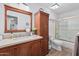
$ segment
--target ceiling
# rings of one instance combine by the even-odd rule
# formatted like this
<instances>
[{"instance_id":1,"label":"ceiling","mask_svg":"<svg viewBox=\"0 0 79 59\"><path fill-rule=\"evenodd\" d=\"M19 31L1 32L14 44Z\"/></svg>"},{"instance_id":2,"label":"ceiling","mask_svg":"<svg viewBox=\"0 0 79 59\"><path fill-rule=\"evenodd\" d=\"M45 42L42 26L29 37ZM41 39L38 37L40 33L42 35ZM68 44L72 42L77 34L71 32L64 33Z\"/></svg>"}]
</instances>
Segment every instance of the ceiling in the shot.
<instances>
[{"instance_id":1,"label":"ceiling","mask_svg":"<svg viewBox=\"0 0 79 59\"><path fill-rule=\"evenodd\" d=\"M57 14L61 14L72 11L77 10L79 9L79 3L57 3L61 6L57 9L53 10L51 8L51 10ZM54 4L55 3L30 3L27 5L29 5L33 7L39 6L37 7L41 8L49 8L50 9L50 6Z\"/></svg>"}]
</instances>

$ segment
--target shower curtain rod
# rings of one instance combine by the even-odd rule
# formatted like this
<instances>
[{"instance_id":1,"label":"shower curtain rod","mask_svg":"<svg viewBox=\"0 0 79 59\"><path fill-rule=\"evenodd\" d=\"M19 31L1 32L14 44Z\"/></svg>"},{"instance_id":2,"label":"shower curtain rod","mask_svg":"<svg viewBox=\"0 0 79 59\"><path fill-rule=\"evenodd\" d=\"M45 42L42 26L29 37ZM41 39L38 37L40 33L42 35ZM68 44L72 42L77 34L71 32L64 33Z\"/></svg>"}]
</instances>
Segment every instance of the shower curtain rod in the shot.
<instances>
[{"instance_id":1,"label":"shower curtain rod","mask_svg":"<svg viewBox=\"0 0 79 59\"><path fill-rule=\"evenodd\" d=\"M63 19L68 19L72 18L79 17L79 15L77 16L73 16L62 18Z\"/></svg>"}]
</instances>

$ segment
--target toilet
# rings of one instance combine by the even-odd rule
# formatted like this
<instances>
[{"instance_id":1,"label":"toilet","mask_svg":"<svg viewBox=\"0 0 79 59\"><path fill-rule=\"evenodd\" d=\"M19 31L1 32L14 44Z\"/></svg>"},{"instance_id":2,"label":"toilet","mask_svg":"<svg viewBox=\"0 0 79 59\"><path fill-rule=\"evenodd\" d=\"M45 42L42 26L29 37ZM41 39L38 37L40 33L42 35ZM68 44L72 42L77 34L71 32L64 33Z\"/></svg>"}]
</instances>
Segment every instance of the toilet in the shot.
<instances>
[{"instance_id":1,"label":"toilet","mask_svg":"<svg viewBox=\"0 0 79 59\"><path fill-rule=\"evenodd\" d=\"M53 48L59 51L62 51L62 47L63 43L61 40L51 38L50 41L51 48Z\"/></svg>"}]
</instances>

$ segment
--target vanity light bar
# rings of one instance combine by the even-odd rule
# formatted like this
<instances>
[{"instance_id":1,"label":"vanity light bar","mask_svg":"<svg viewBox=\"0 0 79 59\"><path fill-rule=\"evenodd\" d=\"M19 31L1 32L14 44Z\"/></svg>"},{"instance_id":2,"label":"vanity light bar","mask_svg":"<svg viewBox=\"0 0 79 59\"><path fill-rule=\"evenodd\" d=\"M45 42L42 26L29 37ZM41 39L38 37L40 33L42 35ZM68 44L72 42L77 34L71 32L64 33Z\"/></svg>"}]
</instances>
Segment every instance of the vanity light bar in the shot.
<instances>
[{"instance_id":1,"label":"vanity light bar","mask_svg":"<svg viewBox=\"0 0 79 59\"><path fill-rule=\"evenodd\" d=\"M56 3L49 8L54 9L55 9L59 8L59 4L57 3Z\"/></svg>"},{"instance_id":2,"label":"vanity light bar","mask_svg":"<svg viewBox=\"0 0 79 59\"><path fill-rule=\"evenodd\" d=\"M25 3L21 3L24 4L25 6L29 6Z\"/></svg>"}]
</instances>

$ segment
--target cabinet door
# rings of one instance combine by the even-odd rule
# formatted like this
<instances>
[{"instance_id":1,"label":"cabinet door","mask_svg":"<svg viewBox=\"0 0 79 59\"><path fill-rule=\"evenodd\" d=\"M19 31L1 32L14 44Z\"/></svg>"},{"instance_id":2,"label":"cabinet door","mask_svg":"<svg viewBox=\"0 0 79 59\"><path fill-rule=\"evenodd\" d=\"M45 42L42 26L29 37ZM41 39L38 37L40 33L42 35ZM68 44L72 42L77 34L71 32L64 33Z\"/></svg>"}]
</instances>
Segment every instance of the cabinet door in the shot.
<instances>
[{"instance_id":1,"label":"cabinet door","mask_svg":"<svg viewBox=\"0 0 79 59\"><path fill-rule=\"evenodd\" d=\"M29 42L27 43L21 44L20 47L21 50L20 53L21 56L31 56L31 43Z\"/></svg>"},{"instance_id":2,"label":"cabinet door","mask_svg":"<svg viewBox=\"0 0 79 59\"><path fill-rule=\"evenodd\" d=\"M19 56L20 54L20 46L18 45L14 45L16 46L11 46L10 49L10 54L13 56Z\"/></svg>"},{"instance_id":3,"label":"cabinet door","mask_svg":"<svg viewBox=\"0 0 79 59\"><path fill-rule=\"evenodd\" d=\"M2 48L4 49L0 49L0 56L10 56L11 55L9 49L10 48Z\"/></svg>"},{"instance_id":4,"label":"cabinet door","mask_svg":"<svg viewBox=\"0 0 79 59\"><path fill-rule=\"evenodd\" d=\"M41 42L41 55L45 55L48 54L48 40L46 39L42 39Z\"/></svg>"},{"instance_id":5,"label":"cabinet door","mask_svg":"<svg viewBox=\"0 0 79 59\"><path fill-rule=\"evenodd\" d=\"M32 48L31 53L32 51L32 56L40 56L41 54L40 42L40 40L36 40L38 41L32 41Z\"/></svg>"},{"instance_id":6,"label":"cabinet door","mask_svg":"<svg viewBox=\"0 0 79 59\"><path fill-rule=\"evenodd\" d=\"M41 30L41 35L44 36L48 36L48 15L41 14L40 24L41 28L40 26Z\"/></svg>"}]
</instances>

